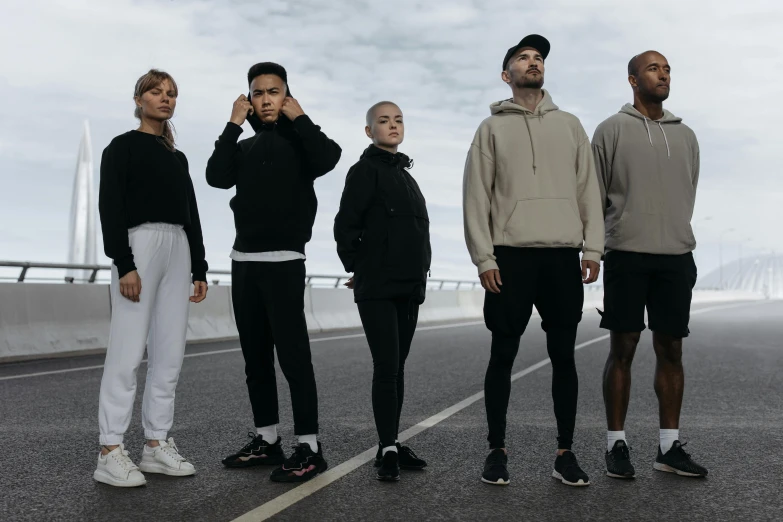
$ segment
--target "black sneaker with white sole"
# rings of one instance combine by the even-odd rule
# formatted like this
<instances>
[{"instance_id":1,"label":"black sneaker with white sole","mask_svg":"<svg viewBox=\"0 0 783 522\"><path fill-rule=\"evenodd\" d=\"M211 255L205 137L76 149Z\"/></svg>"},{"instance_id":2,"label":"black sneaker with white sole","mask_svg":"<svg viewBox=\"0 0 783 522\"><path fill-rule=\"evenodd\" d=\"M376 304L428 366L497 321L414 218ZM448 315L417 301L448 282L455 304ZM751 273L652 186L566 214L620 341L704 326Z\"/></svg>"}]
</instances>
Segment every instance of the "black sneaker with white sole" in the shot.
<instances>
[{"instance_id":1,"label":"black sneaker with white sole","mask_svg":"<svg viewBox=\"0 0 783 522\"><path fill-rule=\"evenodd\" d=\"M398 481L400 477L399 456L397 452L393 451L387 451L387 453L382 456L381 464L377 471L377 479L383 481Z\"/></svg>"},{"instance_id":2,"label":"black sneaker with white sole","mask_svg":"<svg viewBox=\"0 0 783 522\"><path fill-rule=\"evenodd\" d=\"M503 449L497 448L490 452L486 459L481 480L485 483L495 485L508 485L510 482L507 466L508 458L506 453Z\"/></svg>"},{"instance_id":3,"label":"black sneaker with white sole","mask_svg":"<svg viewBox=\"0 0 783 522\"><path fill-rule=\"evenodd\" d=\"M554 469L552 473L552 477L560 481L564 484L571 486L586 486L590 485L589 478L585 472L579 466L577 460L573 452L569 450L558 456L555 461Z\"/></svg>"},{"instance_id":4,"label":"black sneaker with white sole","mask_svg":"<svg viewBox=\"0 0 783 522\"><path fill-rule=\"evenodd\" d=\"M239 451L227 457L222 460L223 465L230 468L242 468L261 465L278 465L282 464L285 458L281 445L281 440L280 436L275 443L271 444L263 440L261 436L249 431L248 436L251 440Z\"/></svg>"},{"instance_id":5,"label":"black sneaker with white sole","mask_svg":"<svg viewBox=\"0 0 783 522\"><path fill-rule=\"evenodd\" d=\"M318 452L313 452L308 443L293 445L294 451L290 457L286 459L282 466L272 471L270 479L275 482L305 482L313 478L326 470L328 466L322 455L322 447L320 442L318 442Z\"/></svg>"},{"instance_id":6,"label":"black sneaker with white sole","mask_svg":"<svg viewBox=\"0 0 783 522\"><path fill-rule=\"evenodd\" d=\"M613 478L628 479L634 478L635 470L630 460L630 449L624 440L617 440L614 445L611 451L607 451L605 455L606 465L606 475Z\"/></svg>"},{"instance_id":7,"label":"black sneaker with white sole","mask_svg":"<svg viewBox=\"0 0 783 522\"><path fill-rule=\"evenodd\" d=\"M656 460L654 464L654 469L660 471L672 473L683 476L692 477L705 477L709 474L707 469L693 461L688 453L685 452L683 448L686 444L682 444L678 441L674 441L672 448L663 455L659 446Z\"/></svg>"},{"instance_id":8,"label":"black sneaker with white sole","mask_svg":"<svg viewBox=\"0 0 783 522\"><path fill-rule=\"evenodd\" d=\"M401 470L421 470L428 465L424 460L420 458L407 446L403 446L399 443L396 444L398 450L399 466ZM380 442L374 463L374 467L380 467L382 464L382 448Z\"/></svg>"}]
</instances>

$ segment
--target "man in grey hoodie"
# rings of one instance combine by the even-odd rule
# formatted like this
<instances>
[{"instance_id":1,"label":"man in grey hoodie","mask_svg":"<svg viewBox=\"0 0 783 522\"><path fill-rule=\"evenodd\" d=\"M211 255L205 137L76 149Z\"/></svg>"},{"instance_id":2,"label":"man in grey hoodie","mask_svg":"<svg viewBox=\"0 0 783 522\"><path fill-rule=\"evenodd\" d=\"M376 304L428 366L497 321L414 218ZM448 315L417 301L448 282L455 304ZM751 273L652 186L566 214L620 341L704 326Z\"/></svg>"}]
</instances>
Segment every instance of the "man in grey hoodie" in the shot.
<instances>
[{"instance_id":1,"label":"man in grey hoodie","mask_svg":"<svg viewBox=\"0 0 783 522\"><path fill-rule=\"evenodd\" d=\"M604 272L604 306L600 327L610 330L610 352L605 366L603 388L608 428L606 459L607 475L616 478L633 478L635 471L631 463L624 428L631 388L631 365L644 323L644 314L646 306L657 360L654 387L659 401L660 443L654 469L695 477L707 476L707 470L693 461L679 443L679 420L683 394L682 339L687 336L692 291L698 275L692 254L696 244L690 222L692 216L699 173L699 148L694 132L661 105L669 97L671 69L665 57L653 50L632 57L628 67L628 78L634 94L634 103L625 105L619 113L607 119L597 127L592 143L605 214L606 248Z\"/></svg>"},{"instance_id":2,"label":"man in grey hoodie","mask_svg":"<svg viewBox=\"0 0 783 522\"><path fill-rule=\"evenodd\" d=\"M501 79L510 86L514 98L491 104L491 116L481 123L469 150L464 171L464 224L467 247L486 291L484 313L486 325L492 333L491 355L485 379L485 395L490 451L481 479L488 484L509 484L505 440L507 408L510 396L512 367L534 306L539 310L553 368L552 391L558 434L557 456L552 476L571 486L588 486L590 478L581 470L571 449L577 408L578 380L574 357L576 332L581 319L584 296L583 285L597 280L600 259L604 250L601 199L589 140L577 117L558 109L544 88L544 63L551 45L543 36L529 35L505 54Z\"/></svg>"}]
</instances>

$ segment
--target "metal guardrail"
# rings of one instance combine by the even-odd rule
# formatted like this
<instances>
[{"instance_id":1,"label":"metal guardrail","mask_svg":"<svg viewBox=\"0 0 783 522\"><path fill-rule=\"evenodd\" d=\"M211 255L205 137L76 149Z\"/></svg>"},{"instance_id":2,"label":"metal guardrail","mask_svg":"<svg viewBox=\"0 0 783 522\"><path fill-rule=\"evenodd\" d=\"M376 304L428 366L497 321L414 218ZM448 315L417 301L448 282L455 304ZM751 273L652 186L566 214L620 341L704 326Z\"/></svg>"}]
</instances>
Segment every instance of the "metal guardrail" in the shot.
<instances>
[{"instance_id":1,"label":"metal guardrail","mask_svg":"<svg viewBox=\"0 0 783 522\"><path fill-rule=\"evenodd\" d=\"M111 265L100 265L32 262L0 261L0 268L17 268L21 270L17 278L13 278L18 282L23 282L27 280L48 281L55 281L59 279L53 277L45 278L28 278L29 269L44 269L77 270L91 273L88 278L80 278L67 276L62 279L67 283L82 282L95 284L99 271L111 271ZM429 279L427 288L440 290L451 289L474 289L481 286L478 281L451 280ZM341 283L346 282L350 276L307 274L305 284L313 286L326 286L340 289ZM207 275L231 275L231 270L209 270ZM217 285L221 281L216 279L211 282ZM0 280L9 279L0 277Z\"/></svg>"}]
</instances>

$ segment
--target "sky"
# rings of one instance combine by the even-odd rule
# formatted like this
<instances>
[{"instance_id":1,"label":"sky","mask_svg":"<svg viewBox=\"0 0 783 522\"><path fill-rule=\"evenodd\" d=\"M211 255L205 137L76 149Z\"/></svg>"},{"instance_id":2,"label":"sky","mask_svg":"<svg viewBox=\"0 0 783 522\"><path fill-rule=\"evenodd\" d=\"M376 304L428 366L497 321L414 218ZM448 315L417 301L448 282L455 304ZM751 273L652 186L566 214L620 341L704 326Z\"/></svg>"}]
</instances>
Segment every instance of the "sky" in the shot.
<instances>
[{"instance_id":1,"label":"sky","mask_svg":"<svg viewBox=\"0 0 783 522\"><path fill-rule=\"evenodd\" d=\"M433 250L432 278L476 279L465 245L462 226L461 187L465 156L476 128L489 114L489 103L510 97L510 90L499 78L504 52L528 33L544 34L553 46L546 63L545 86L561 109L578 116L590 137L598 124L633 99L625 70L630 56L652 48L666 55L672 67L671 96L664 105L695 131L701 146L701 175L693 224L699 245L695 254L701 275L736 257L783 251L783 187L779 153L782 134L783 45L776 30L783 26L783 4L777 0L629 2L625 0L558 0L534 3L500 0L429 2L402 0L389 1L97 0L27 0L1 3L0 12L0 260L66 262L68 253L68 221L78 148L85 118L90 123L97 186L100 154L113 137L134 128L132 92L137 79L153 66L171 73L180 90L175 118L178 148L187 155L198 200L208 260L212 268L229 268L234 229L228 202L234 192L211 188L205 182L205 165L240 93L247 93L246 72L253 63L272 60L286 66L292 92L313 121L343 148L342 159L333 171L315 183L320 207L308 251L308 273L343 274L331 232L346 172L369 143L363 131L365 110L379 100L392 99L403 109L407 133L400 149L415 160L413 171L429 204ZM98 237L98 262L108 263ZM246 123L243 139L253 134Z\"/></svg>"}]
</instances>

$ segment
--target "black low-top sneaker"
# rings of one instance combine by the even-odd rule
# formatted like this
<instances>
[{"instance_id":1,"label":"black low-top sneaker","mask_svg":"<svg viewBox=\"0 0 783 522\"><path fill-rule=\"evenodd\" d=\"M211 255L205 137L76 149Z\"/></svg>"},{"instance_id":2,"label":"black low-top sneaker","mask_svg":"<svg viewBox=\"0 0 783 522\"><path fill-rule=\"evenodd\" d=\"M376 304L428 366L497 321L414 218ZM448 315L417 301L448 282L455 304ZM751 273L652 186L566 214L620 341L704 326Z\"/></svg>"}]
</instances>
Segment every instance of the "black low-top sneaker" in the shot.
<instances>
[{"instance_id":1,"label":"black low-top sneaker","mask_svg":"<svg viewBox=\"0 0 783 522\"><path fill-rule=\"evenodd\" d=\"M586 486L590 485L589 478L585 472L579 466L576 457L572 451L566 451L561 455L557 456L552 474L552 477L560 481L564 484L571 486Z\"/></svg>"},{"instance_id":2,"label":"black low-top sneaker","mask_svg":"<svg viewBox=\"0 0 783 522\"><path fill-rule=\"evenodd\" d=\"M278 465L282 464L285 458L281 445L281 440L280 436L275 443L271 444L263 440L261 436L249 431L248 436L251 440L239 451L223 459L222 462L226 467L235 468L241 468L262 465Z\"/></svg>"},{"instance_id":3,"label":"black low-top sneaker","mask_svg":"<svg viewBox=\"0 0 783 522\"><path fill-rule=\"evenodd\" d=\"M481 480L485 483L495 485L508 485L510 481L507 469L507 464L508 458L506 453L503 449L497 448L492 450L486 459Z\"/></svg>"},{"instance_id":4,"label":"black low-top sneaker","mask_svg":"<svg viewBox=\"0 0 783 522\"><path fill-rule=\"evenodd\" d=\"M294 451L290 457L286 459L282 466L272 471L270 479L275 482L305 482L313 478L326 470L328 466L322 455L322 447L319 441L317 453L313 452L308 444L298 444L293 446Z\"/></svg>"},{"instance_id":5,"label":"black low-top sneaker","mask_svg":"<svg viewBox=\"0 0 783 522\"><path fill-rule=\"evenodd\" d=\"M605 455L606 465L606 475L613 478L628 479L634 478L635 470L630 460L630 453L629 448L624 440L617 440L614 445L611 451L607 451Z\"/></svg>"},{"instance_id":6,"label":"black low-top sneaker","mask_svg":"<svg viewBox=\"0 0 783 522\"><path fill-rule=\"evenodd\" d=\"M401 470L421 470L428 465L424 460L420 458L407 446L403 446L399 443L396 444L398 450L399 466ZM374 467L380 467L382 464L382 447L380 443L374 462Z\"/></svg>"},{"instance_id":7,"label":"black low-top sneaker","mask_svg":"<svg viewBox=\"0 0 783 522\"><path fill-rule=\"evenodd\" d=\"M399 456L397 452L392 451L388 451L385 455L382 456L381 466L377 469L377 479L383 481L398 481L400 477Z\"/></svg>"},{"instance_id":8,"label":"black low-top sneaker","mask_svg":"<svg viewBox=\"0 0 783 522\"><path fill-rule=\"evenodd\" d=\"M683 448L686 444L681 444L677 439L669 451L663 454L659 446L656 460L654 464L654 469L660 471L672 473L683 476L692 477L705 477L709 474L707 469L693 461L688 453L685 452Z\"/></svg>"}]
</instances>

